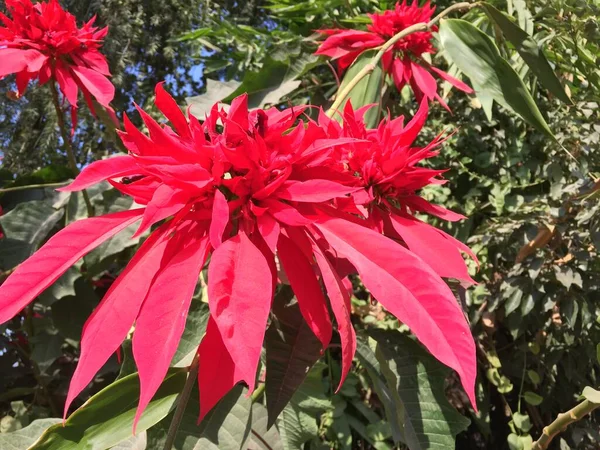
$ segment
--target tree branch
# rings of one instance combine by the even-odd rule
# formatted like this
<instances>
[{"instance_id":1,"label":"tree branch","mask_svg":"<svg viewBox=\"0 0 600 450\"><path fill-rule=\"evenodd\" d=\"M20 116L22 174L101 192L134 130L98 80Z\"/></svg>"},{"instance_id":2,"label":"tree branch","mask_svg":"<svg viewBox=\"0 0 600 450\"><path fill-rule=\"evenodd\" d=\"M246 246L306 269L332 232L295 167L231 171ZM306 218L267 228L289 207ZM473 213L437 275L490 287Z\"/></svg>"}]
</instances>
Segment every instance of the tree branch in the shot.
<instances>
[{"instance_id":1,"label":"tree branch","mask_svg":"<svg viewBox=\"0 0 600 450\"><path fill-rule=\"evenodd\" d=\"M559 414L555 420L543 429L543 433L533 445L531 450L545 450L556 436L562 432L571 424L578 421L596 409L600 408L600 404L593 403L588 400L584 400L572 409L564 413Z\"/></svg>"}]
</instances>

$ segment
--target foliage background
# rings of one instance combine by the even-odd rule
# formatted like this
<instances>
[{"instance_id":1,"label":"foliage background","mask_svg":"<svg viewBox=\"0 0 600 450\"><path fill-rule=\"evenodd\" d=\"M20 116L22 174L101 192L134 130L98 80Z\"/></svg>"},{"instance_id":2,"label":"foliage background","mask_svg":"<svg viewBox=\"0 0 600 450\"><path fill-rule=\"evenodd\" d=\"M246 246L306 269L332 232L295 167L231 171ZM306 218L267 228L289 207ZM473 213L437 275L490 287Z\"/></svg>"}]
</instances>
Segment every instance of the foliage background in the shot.
<instances>
[{"instance_id":1,"label":"foliage background","mask_svg":"<svg viewBox=\"0 0 600 450\"><path fill-rule=\"evenodd\" d=\"M449 231L475 248L481 267L472 267L478 285L466 291L457 285L455 290L468 312L478 347L479 370L479 413L473 413L454 379L415 378L413 389L421 402L441 390L471 424L457 436L457 449L524 449L558 413L573 407L585 386L600 386L600 257L600 152L599 6L597 0L512 0L494 3L545 46L545 52L572 97L573 105L564 105L537 84L537 80L481 11L470 11L465 18L493 36L503 55L524 79L558 141L554 142L496 103L482 105L479 98L445 90L453 115L435 104L422 141L447 128L454 133L432 165L449 168L446 185L429 190L426 195L470 217ZM367 13L392 7L392 3L361 0L254 0L241 5L232 1L85 0L64 2L82 21L94 14L111 27L105 46L117 91L114 110L132 112L132 101L151 108L155 83L166 80L168 89L200 116L207 106L243 90L250 92L251 105L327 105L340 83L331 65L310 55L316 48L314 30L324 27L363 27ZM411 341L395 341L384 331L399 328L358 284L353 299L353 322L363 333L354 370L338 396L332 394L339 371L339 356L333 347L315 367L278 420L276 427L266 432L266 412L260 397L254 403L235 389L214 414L217 425L196 427L194 405L190 402L177 448L219 448L359 448L392 448L396 431L386 412L385 392L371 372L381 370L389 388L390 378L411 380L391 358L384 358L387 350L413 345ZM0 448L24 448L61 414L67 386L75 365L82 324L126 262L138 243L124 237L113 240L88 256L19 317L0 327ZM7 95L0 96L1 188L62 182L72 177L62 152L47 88L32 86L25 97L16 101ZM51 233L86 214L80 197L59 195L51 187L4 192L0 198L4 214L0 220L5 237L0 240L0 269L4 276L42 244ZM81 165L120 151L113 128L83 110L75 140ZM594 415L572 426L553 444L560 449L596 449L600 440L600 417ZM207 315L200 286L176 362L182 364L201 336ZM132 381L125 376L135 371L124 345L122 365L114 357L88 390L90 396L121 377L121 389ZM118 444L120 448L161 448L169 417L148 431ZM128 209L128 201L103 185L89 192L98 212ZM388 85L383 96L383 111L412 115L416 105L408 92L398 93ZM467 423L452 415L456 423L446 434L456 435ZM0 82L2 94L14 88L10 77ZM436 373L425 356L416 356L427 372ZM418 427L424 425L413 413L410 420ZM436 55L439 64L447 64L443 54ZM435 2L439 11L451 2ZM169 400L177 391L163 393Z\"/></svg>"}]
</instances>

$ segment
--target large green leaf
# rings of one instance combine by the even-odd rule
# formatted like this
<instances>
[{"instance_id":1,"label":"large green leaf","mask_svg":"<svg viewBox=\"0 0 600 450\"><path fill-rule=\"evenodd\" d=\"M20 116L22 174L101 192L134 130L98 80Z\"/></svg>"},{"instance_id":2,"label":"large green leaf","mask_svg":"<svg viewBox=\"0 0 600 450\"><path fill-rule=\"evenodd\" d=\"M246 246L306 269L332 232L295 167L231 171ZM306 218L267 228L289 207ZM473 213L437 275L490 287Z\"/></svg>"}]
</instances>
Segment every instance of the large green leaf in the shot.
<instances>
[{"instance_id":1,"label":"large green leaf","mask_svg":"<svg viewBox=\"0 0 600 450\"><path fill-rule=\"evenodd\" d=\"M0 224L6 236L0 242L0 269L7 270L11 269L25 260L35 251L62 217L64 213L63 209L55 210L49 202L36 200L20 204L0 218Z\"/></svg>"},{"instance_id":2,"label":"large green leaf","mask_svg":"<svg viewBox=\"0 0 600 450\"><path fill-rule=\"evenodd\" d=\"M269 420L269 427L274 424L277 418L305 379L310 369L321 356L321 344L304 320L297 303L287 305L282 296L277 295L273 308L274 318L266 333L266 395Z\"/></svg>"},{"instance_id":3,"label":"large green leaf","mask_svg":"<svg viewBox=\"0 0 600 450\"><path fill-rule=\"evenodd\" d=\"M27 426L19 430L8 433L0 433L0 449L5 450L23 450L29 448L40 436L43 432L51 426L60 423L62 419L53 418L36 420Z\"/></svg>"},{"instance_id":4,"label":"large green leaf","mask_svg":"<svg viewBox=\"0 0 600 450\"><path fill-rule=\"evenodd\" d=\"M380 64L378 64L371 73L360 80L343 101L340 108L341 112L349 99L355 109L371 104L379 103L381 98L383 85L384 75ZM341 92L356 75L370 62L376 51L365 51L358 57L347 71L342 81L340 88L337 92ZM365 123L368 128L372 128L376 126L379 118L379 111L377 105L368 111L365 115ZM335 118L339 120L340 115L336 114Z\"/></svg>"},{"instance_id":5,"label":"large green leaf","mask_svg":"<svg viewBox=\"0 0 600 450\"><path fill-rule=\"evenodd\" d=\"M75 295L67 295L52 303L52 319L54 324L63 336L76 341L80 340L84 324L92 312L99 302L99 297L88 281L81 277L74 282Z\"/></svg>"},{"instance_id":6,"label":"large green leaf","mask_svg":"<svg viewBox=\"0 0 600 450\"><path fill-rule=\"evenodd\" d=\"M357 338L357 346L356 357L365 368L372 382L373 387L383 405L387 417L391 428L392 436L395 442L403 442L402 421L397 419L398 415L397 407L390 389L386 383L386 379L382 372L374 350L371 346L367 337L358 335Z\"/></svg>"},{"instance_id":7,"label":"large green leaf","mask_svg":"<svg viewBox=\"0 0 600 450\"><path fill-rule=\"evenodd\" d=\"M451 449L455 444L455 436L469 426L469 420L455 410L445 396L444 382L450 370L435 359L411 338L396 330L373 330L370 334L377 342L376 355L396 405L397 421L402 431L404 443L412 450L422 450L434 448ZM387 417L391 423L395 418Z\"/></svg>"},{"instance_id":8,"label":"large green leaf","mask_svg":"<svg viewBox=\"0 0 600 450\"><path fill-rule=\"evenodd\" d=\"M247 395L247 390L239 385L232 389L208 414L198 426L197 422L199 415L198 390L194 389L185 411L173 446L173 450L240 450L249 437L252 402ZM171 413L165 420L148 431L148 449L159 449L163 448L172 415Z\"/></svg>"},{"instance_id":9,"label":"large green leaf","mask_svg":"<svg viewBox=\"0 0 600 450\"><path fill-rule=\"evenodd\" d=\"M250 450L283 450L283 446L279 432L276 427L268 427L268 413L266 408L260 403L254 403L252 406L252 417L251 432L244 448Z\"/></svg>"},{"instance_id":10,"label":"large green leaf","mask_svg":"<svg viewBox=\"0 0 600 450\"><path fill-rule=\"evenodd\" d=\"M518 52L541 83L545 87L558 98L565 103L570 105L572 102L568 96L541 49L536 41L517 25L506 15L488 3L482 3L483 7L490 17L498 26L501 30L505 38L513 44Z\"/></svg>"},{"instance_id":11,"label":"large green leaf","mask_svg":"<svg viewBox=\"0 0 600 450\"><path fill-rule=\"evenodd\" d=\"M132 374L113 383L92 397L68 418L64 426L60 424L55 425L46 430L40 438L30 449L34 450L66 450L107 449L131 437L134 418L139 398L139 379L137 374ZM187 375L185 371L178 369L171 369L155 396L146 409L138 423L136 431L140 433L162 420L169 412L183 387Z\"/></svg>"},{"instance_id":12,"label":"large green leaf","mask_svg":"<svg viewBox=\"0 0 600 450\"><path fill-rule=\"evenodd\" d=\"M490 37L466 21L458 19L448 19L442 21L439 30L440 38L446 53L462 72L470 78L477 93L484 92L503 106L514 111L530 124L554 139L553 134L522 80L506 60L501 57L498 49Z\"/></svg>"},{"instance_id":13,"label":"large green leaf","mask_svg":"<svg viewBox=\"0 0 600 450\"><path fill-rule=\"evenodd\" d=\"M206 78L206 93L191 97L186 98L186 102L191 108L191 113L199 119L204 120L205 116L209 113L214 104L219 102L226 98L239 87L241 83L235 80L225 81L221 81Z\"/></svg>"},{"instance_id":14,"label":"large green leaf","mask_svg":"<svg viewBox=\"0 0 600 450\"><path fill-rule=\"evenodd\" d=\"M284 450L296 450L301 448L308 441L315 438L318 434L318 430L317 417L325 411L334 408L330 400L326 397L322 383L323 364L316 364L310 372L306 379L286 406L278 418L277 425L281 438Z\"/></svg>"},{"instance_id":15,"label":"large green leaf","mask_svg":"<svg viewBox=\"0 0 600 450\"><path fill-rule=\"evenodd\" d=\"M246 72L240 86L223 101L229 102L234 98L244 93L248 93L248 103L250 108L258 108L268 104L275 104L279 102L299 86L298 77L316 65L318 59L312 55L290 55L288 60L267 57L259 71L250 71Z\"/></svg>"}]
</instances>

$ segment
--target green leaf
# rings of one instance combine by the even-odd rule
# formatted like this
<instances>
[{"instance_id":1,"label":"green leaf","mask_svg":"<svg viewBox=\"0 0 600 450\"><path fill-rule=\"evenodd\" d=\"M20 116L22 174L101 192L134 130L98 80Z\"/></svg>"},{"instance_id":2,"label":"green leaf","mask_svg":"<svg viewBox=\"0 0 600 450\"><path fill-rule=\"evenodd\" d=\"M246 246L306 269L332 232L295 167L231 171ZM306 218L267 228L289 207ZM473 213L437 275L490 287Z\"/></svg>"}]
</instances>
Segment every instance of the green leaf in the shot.
<instances>
[{"instance_id":1,"label":"green leaf","mask_svg":"<svg viewBox=\"0 0 600 450\"><path fill-rule=\"evenodd\" d=\"M440 363L409 337L396 330L371 330L370 335L378 342L376 355L397 407L397 417L388 417L389 422L398 421L403 434L403 440L411 450L422 450L434 447L447 448L454 448L456 435L467 428L470 422L452 407L445 395L444 383L450 369Z\"/></svg>"},{"instance_id":2,"label":"green leaf","mask_svg":"<svg viewBox=\"0 0 600 450\"><path fill-rule=\"evenodd\" d=\"M326 396L322 381L323 364L316 364L309 373L305 381L296 392L290 401L279 416L277 421L277 425L281 438L284 450L296 450L300 448L308 441L314 438L318 435L318 427L316 418L325 411L333 409L331 402Z\"/></svg>"},{"instance_id":3,"label":"green leaf","mask_svg":"<svg viewBox=\"0 0 600 450\"><path fill-rule=\"evenodd\" d=\"M382 403L391 428L392 436L395 443L403 442L403 429L401 418L398 414L397 408L391 391L386 384L386 380L382 372L374 351L369 344L369 338L361 335L357 336L357 346L356 357L366 369L379 399Z\"/></svg>"},{"instance_id":4,"label":"green leaf","mask_svg":"<svg viewBox=\"0 0 600 450\"><path fill-rule=\"evenodd\" d=\"M62 351L61 349L64 342L64 337L56 332L53 334L44 331L35 335L31 340L33 344L33 350L31 354L31 359L35 361L41 372L43 373L53 364L55 360L62 356Z\"/></svg>"},{"instance_id":5,"label":"green leaf","mask_svg":"<svg viewBox=\"0 0 600 450\"><path fill-rule=\"evenodd\" d=\"M252 406L252 417L251 432L245 446L243 447L249 450L283 450L283 446L279 432L276 427L268 427L268 413L266 408L259 403L254 403Z\"/></svg>"},{"instance_id":6,"label":"green leaf","mask_svg":"<svg viewBox=\"0 0 600 450\"><path fill-rule=\"evenodd\" d=\"M304 381L310 369L320 357L322 346L303 318L297 303L286 305L283 296L276 296L273 308L274 318L266 333L266 396L269 419L268 427L272 426L281 412L299 387Z\"/></svg>"},{"instance_id":7,"label":"green leaf","mask_svg":"<svg viewBox=\"0 0 600 450\"><path fill-rule=\"evenodd\" d=\"M31 448L31 450L53 449L68 450L75 450L88 448L107 449L131 437L133 422L139 398L139 379L137 374L132 374L111 384L92 397L69 417L64 426L60 424L50 427ZM187 374L183 370L171 369L158 391L146 409L138 423L136 431L140 433L162 420L168 414L185 382Z\"/></svg>"},{"instance_id":8,"label":"green leaf","mask_svg":"<svg viewBox=\"0 0 600 450\"><path fill-rule=\"evenodd\" d=\"M532 125L553 139L555 139L553 134L519 75L515 72L507 61L502 58L497 47L489 36L466 21L458 19L446 19L441 22L439 33L442 44L450 58L472 82L476 92L485 92L503 106L514 111Z\"/></svg>"},{"instance_id":9,"label":"green leaf","mask_svg":"<svg viewBox=\"0 0 600 450\"><path fill-rule=\"evenodd\" d=\"M523 397L527 403L531 405L536 406L540 405L543 402L544 398L539 395L535 393L530 391L526 391L525 393L524 391Z\"/></svg>"},{"instance_id":10,"label":"green leaf","mask_svg":"<svg viewBox=\"0 0 600 450\"><path fill-rule=\"evenodd\" d=\"M132 436L116 445L116 446L111 447L111 450L147 450L147 436L146 432L141 432L143 433L138 433L134 436Z\"/></svg>"},{"instance_id":11,"label":"green leaf","mask_svg":"<svg viewBox=\"0 0 600 450\"><path fill-rule=\"evenodd\" d=\"M0 449L5 450L23 450L29 448L40 436L45 430L51 426L62 422L61 419L53 418L36 420L24 428L13 432L0 434Z\"/></svg>"},{"instance_id":12,"label":"green leaf","mask_svg":"<svg viewBox=\"0 0 600 450\"><path fill-rule=\"evenodd\" d=\"M513 44L520 55L541 83L545 87L558 98L565 103L570 105L573 103L566 93L562 85L536 41L517 25L513 23L509 17L488 3L483 3L482 6L490 17L498 26L501 30L505 38Z\"/></svg>"},{"instance_id":13,"label":"green leaf","mask_svg":"<svg viewBox=\"0 0 600 450\"><path fill-rule=\"evenodd\" d=\"M6 236L0 242L0 268L4 270L12 269L33 254L58 222L63 217L64 211L54 209L48 202L36 200L19 204L13 209L0 217L0 225Z\"/></svg>"},{"instance_id":14,"label":"green leaf","mask_svg":"<svg viewBox=\"0 0 600 450\"><path fill-rule=\"evenodd\" d=\"M80 277L74 284L75 291L75 295L66 296L55 302L51 305L53 322L64 337L77 341L80 340L84 324L99 302L98 296L88 281Z\"/></svg>"},{"instance_id":15,"label":"green leaf","mask_svg":"<svg viewBox=\"0 0 600 450\"><path fill-rule=\"evenodd\" d=\"M240 450L250 434L251 399L246 395L248 391L239 384L231 390L207 415L202 422L198 425L199 410L198 393L197 387L192 391L191 398L187 405L172 450ZM173 414L170 414L167 418L148 431L148 449L162 449Z\"/></svg>"},{"instance_id":16,"label":"green leaf","mask_svg":"<svg viewBox=\"0 0 600 450\"><path fill-rule=\"evenodd\" d=\"M381 98L383 85L384 75L380 64L378 64L370 74L361 79L355 87L350 91L349 95L345 98L340 107L340 113L342 112L348 100L350 100L355 110L363 106L375 103L379 103ZM345 87L366 65L370 63L371 59L376 53L376 51L365 51L358 57L347 71L337 92L341 92ZM365 115L365 123L368 128L374 128L377 124L379 117L378 107L377 106L370 109ZM339 120L341 114L336 114L334 117Z\"/></svg>"},{"instance_id":17,"label":"green leaf","mask_svg":"<svg viewBox=\"0 0 600 450\"><path fill-rule=\"evenodd\" d=\"M289 60L277 60L268 56L259 71L247 71L243 77L241 85L223 101L229 102L238 96L244 93L248 93L248 102L249 108L258 108L266 105L279 103L283 98L297 88L300 82L296 79L316 65L318 58L313 55L300 55L295 58L294 55L290 55Z\"/></svg>"},{"instance_id":18,"label":"green leaf","mask_svg":"<svg viewBox=\"0 0 600 450\"><path fill-rule=\"evenodd\" d=\"M600 365L600 343L596 345L596 355L597 361Z\"/></svg>"},{"instance_id":19,"label":"green leaf","mask_svg":"<svg viewBox=\"0 0 600 450\"><path fill-rule=\"evenodd\" d=\"M172 366L179 367L186 367L190 365L205 332L209 316L209 310L208 305L195 297L190 305L184 330L176 352L173 358Z\"/></svg>"},{"instance_id":20,"label":"green leaf","mask_svg":"<svg viewBox=\"0 0 600 450\"><path fill-rule=\"evenodd\" d=\"M516 427L520 430L526 433L532 428L532 425L529 417L527 414L523 414L516 412L518 413L514 413L513 417L513 421Z\"/></svg>"},{"instance_id":21,"label":"green leaf","mask_svg":"<svg viewBox=\"0 0 600 450\"><path fill-rule=\"evenodd\" d=\"M589 401L595 404L600 404L600 391L594 389L588 386L583 389L582 396L584 397Z\"/></svg>"},{"instance_id":22,"label":"green leaf","mask_svg":"<svg viewBox=\"0 0 600 450\"><path fill-rule=\"evenodd\" d=\"M207 78L206 82L207 84L206 93L196 96L186 98L186 102L191 108L191 113L202 121L210 111L214 104L220 102L227 97L239 87L241 83L233 80L229 81L222 81L210 79Z\"/></svg>"}]
</instances>

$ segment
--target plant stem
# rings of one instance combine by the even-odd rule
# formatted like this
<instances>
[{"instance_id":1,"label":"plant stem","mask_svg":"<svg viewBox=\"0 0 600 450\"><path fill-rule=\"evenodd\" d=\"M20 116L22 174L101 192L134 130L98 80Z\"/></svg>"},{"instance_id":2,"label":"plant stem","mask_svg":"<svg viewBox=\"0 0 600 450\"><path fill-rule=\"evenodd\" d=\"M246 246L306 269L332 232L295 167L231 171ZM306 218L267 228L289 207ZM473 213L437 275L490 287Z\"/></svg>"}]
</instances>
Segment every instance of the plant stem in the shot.
<instances>
[{"instance_id":1,"label":"plant stem","mask_svg":"<svg viewBox=\"0 0 600 450\"><path fill-rule=\"evenodd\" d=\"M444 10L429 22L425 22L414 24L406 28L395 35L381 46L378 52L364 68L336 95L336 99L326 113L327 117L332 117L352 90L362 79L373 71L385 53L396 43L407 36L416 32L426 31L430 29L444 17L454 11L463 10L469 10L480 5L477 3L461 2L450 6Z\"/></svg>"},{"instance_id":2,"label":"plant stem","mask_svg":"<svg viewBox=\"0 0 600 450\"><path fill-rule=\"evenodd\" d=\"M254 403L258 400L259 400L265 390L265 383L261 383L263 384L258 385L256 389L254 391L251 396L251 400L253 404Z\"/></svg>"},{"instance_id":3,"label":"plant stem","mask_svg":"<svg viewBox=\"0 0 600 450\"><path fill-rule=\"evenodd\" d=\"M71 143L69 133L67 129L62 109L61 110L58 92L53 80L49 84L52 95L52 98L56 113L60 132L68 159L69 165L76 176L80 173L76 160ZM94 208L89 198L87 191L85 189L81 191L87 208L88 216L93 218L94 214Z\"/></svg>"},{"instance_id":4,"label":"plant stem","mask_svg":"<svg viewBox=\"0 0 600 450\"><path fill-rule=\"evenodd\" d=\"M30 189L43 188L47 188L60 187L64 186L68 184L68 182L56 182L58 183L38 184L22 186L17 186L8 188L0 189L0 194L11 192L26 190Z\"/></svg>"},{"instance_id":5,"label":"plant stem","mask_svg":"<svg viewBox=\"0 0 600 450\"><path fill-rule=\"evenodd\" d=\"M189 373L183 389L179 396L177 406L167 434L167 436L164 447L164 450L171 450L173 446L176 436L182 420L187 404L198 374L199 364L199 355L197 352L191 364L188 369Z\"/></svg>"},{"instance_id":6,"label":"plant stem","mask_svg":"<svg viewBox=\"0 0 600 450\"><path fill-rule=\"evenodd\" d=\"M543 429L543 433L533 445L531 450L543 450L547 449L552 440L560 433L564 431L569 425L580 420L587 415L596 409L600 408L600 404L593 403L588 400L584 400L572 409L564 413L559 414L555 420Z\"/></svg>"}]
</instances>

